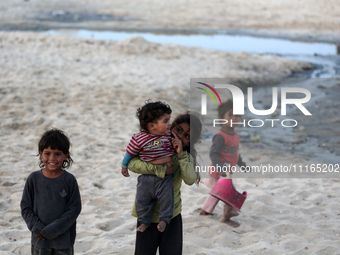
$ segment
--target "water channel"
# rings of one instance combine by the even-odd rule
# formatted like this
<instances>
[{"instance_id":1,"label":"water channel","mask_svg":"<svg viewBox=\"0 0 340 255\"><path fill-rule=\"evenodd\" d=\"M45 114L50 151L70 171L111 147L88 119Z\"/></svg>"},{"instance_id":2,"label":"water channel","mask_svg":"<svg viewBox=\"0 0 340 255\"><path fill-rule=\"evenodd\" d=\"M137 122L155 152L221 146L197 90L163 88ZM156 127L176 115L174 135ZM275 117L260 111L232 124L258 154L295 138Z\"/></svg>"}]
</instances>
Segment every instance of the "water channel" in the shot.
<instances>
[{"instance_id":1,"label":"water channel","mask_svg":"<svg viewBox=\"0 0 340 255\"><path fill-rule=\"evenodd\" d=\"M263 38L251 36L217 34L213 35L191 34L163 34L128 32L102 31L78 30L48 30L41 32L52 35L61 35L73 37L90 38L104 40L110 40L121 41L133 37L139 36L150 42L176 44L184 46L195 47L233 52L244 52L256 54L266 54L279 56L309 62L315 66L315 70L297 74L290 78L299 78L301 81L298 86L308 89L312 93L312 98L309 103L309 107L312 107L315 113L309 121L302 120L303 125L299 129L265 128L245 128L239 131L251 137L260 136L263 144L276 147L280 150L300 155L315 162L334 163L339 163L340 148L337 147L340 142L340 122L338 110L328 115L326 121L323 114L325 110L332 111L332 104L340 100L340 57L337 52L338 48L335 44L304 42L270 38ZM261 88L254 92L254 98L272 98L271 89L265 88ZM326 129L328 135L318 135L320 130L324 131ZM334 139L338 139L339 143L330 144ZM258 100L260 107L264 107L262 100ZM312 83L305 82L306 79L314 79ZM326 107L323 112L315 106L322 108ZM336 118L335 122L327 120ZM277 86L287 86L287 83ZM309 131L304 135L304 131Z\"/></svg>"}]
</instances>

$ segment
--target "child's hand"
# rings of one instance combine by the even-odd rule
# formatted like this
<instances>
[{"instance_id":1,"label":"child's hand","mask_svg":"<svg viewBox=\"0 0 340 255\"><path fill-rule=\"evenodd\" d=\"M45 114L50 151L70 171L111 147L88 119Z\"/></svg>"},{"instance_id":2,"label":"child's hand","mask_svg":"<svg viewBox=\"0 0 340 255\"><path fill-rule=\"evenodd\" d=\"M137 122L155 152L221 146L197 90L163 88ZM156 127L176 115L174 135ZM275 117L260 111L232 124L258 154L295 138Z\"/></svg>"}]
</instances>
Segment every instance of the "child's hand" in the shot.
<instances>
[{"instance_id":1,"label":"child's hand","mask_svg":"<svg viewBox=\"0 0 340 255\"><path fill-rule=\"evenodd\" d=\"M41 234L37 236L38 239L45 240L45 239Z\"/></svg>"},{"instance_id":2,"label":"child's hand","mask_svg":"<svg viewBox=\"0 0 340 255\"><path fill-rule=\"evenodd\" d=\"M177 153L177 154L183 151L183 148L181 139L179 138L178 137L173 131L172 134L175 137L173 138L172 139L172 144L174 148Z\"/></svg>"},{"instance_id":3,"label":"child's hand","mask_svg":"<svg viewBox=\"0 0 340 255\"><path fill-rule=\"evenodd\" d=\"M172 174L173 170L173 162L171 161L172 162L167 162L166 165L167 166L166 170L165 175L169 175Z\"/></svg>"},{"instance_id":4,"label":"child's hand","mask_svg":"<svg viewBox=\"0 0 340 255\"><path fill-rule=\"evenodd\" d=\"M123 168L122 166L121 172L123 176L128 177L130 176L127 168Z\"/></svg>"}]
</instances>

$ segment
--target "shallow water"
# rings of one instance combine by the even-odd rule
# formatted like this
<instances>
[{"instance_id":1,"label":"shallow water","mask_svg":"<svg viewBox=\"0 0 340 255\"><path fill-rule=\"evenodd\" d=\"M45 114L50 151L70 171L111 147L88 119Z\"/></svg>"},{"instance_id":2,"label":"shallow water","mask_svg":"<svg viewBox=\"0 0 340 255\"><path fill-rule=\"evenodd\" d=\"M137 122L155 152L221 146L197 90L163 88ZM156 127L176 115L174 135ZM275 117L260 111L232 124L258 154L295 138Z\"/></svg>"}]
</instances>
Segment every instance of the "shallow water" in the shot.
<instances>
[{"instance_id":1,"label":"shallow water","mask_svg":"<svg viewBox=\"0 0 340 255\"><path fill-rule=\"evenodd\" d=\"M90 38L105 40L112 40L121 41L133 37L140 36L150 42L177 44L185 46L227 51L230 52L245 52L259 54L268 54L277 55L302 61L310 62L316 66L314 70L293 75L300 79L318 79L320 83L298 83L298 87L303 87L309 90L312 94L312 98L306 106L313 108L313 117L302 120L297 117L293 114L286 117L299 119L299 128L292 129L279 127L273 128L269 127L257 128L238 128L238 132L246 132L250 137L261 136L260 142L266 145L276 147L278 150L300 155L310 160L328 163L339 163L340 148L338 148L338 141L340 144L340 138L338 134L339 128L336 121L332 124L332 120L340 114L336 113L332 113L332 106L339 101L337 96L340 92L340 86L334 86L334 80L340 79L340 57L337 53L337 49L336 45L321 43L302 42L287 40L255 37L240 35L185 35L117 32L107 31L73 30L49 30L42 33L54 35L63 35L75 37ZM265 88L259 88L254 91L254 98L259 99L267 98L271 99L271 89ZM269 109L264 106L272 103L266 100L258 100L256 109ZM328 135L319 135L319 133L323 133L327 129ZM251 116L250 114L249 118L259 118L259 116ZM288 85L278 84L278 88ZM210 136L213 134L205 134Z\"/></svg>"},{"instance_id":2,"label":"shallow water","mask_svg":"<svg viewBox=\"0 0 340 255\"><path fill-rule=\"evenodd\" d=\"M288 152L302 156L314 162L334 163L340 163L339 157L340 151L338 144L340 143L339 130L339 113L335 109L339 107L340 90L340 78L288 78L277 86L279 91L283 87L297 87L307 89L311 94L311 99L303 105L313 116L306 116L294 105L288 105L287 110L287 116L275 115L277 116L263 116L249 115L248 119L276 119L281 121L275 121L275 128L271 128L271 122L264 122L267 124L262 128L244 128L243 130L247 132L253 137L257 135L261 137L260 141L265 144L280 149L278 150ZM256 88L254 94L256 109L269 109L272 103L272 89L261 87L263 88ZM298 124L294 128L284 127L279 123L285 119L292 119L296 120ZM288 122L287 125L295 125Z\"/></svg>"},{"instance_id":3,"label":"shallow water","mask_svg":"<svg viewBox=\"0 0 340 255\"><path fill-rule=\"evenodd\" d=\"M200 47L210 49L222 50L230 52L246 52L260 54L297 55L337 55L337 49L336 45L323 43L314 43L268 38L264 38L241 35L214 35L190 34L186 35L174 34L135 33L104 31L76 30L50 30L43 33L51 34L55 34L86 38L91 38L105 40L114 40L121 41L131 37L141 36L146 40L151 42L177 44L192 47Z\"/></svg>"}]
</instances>

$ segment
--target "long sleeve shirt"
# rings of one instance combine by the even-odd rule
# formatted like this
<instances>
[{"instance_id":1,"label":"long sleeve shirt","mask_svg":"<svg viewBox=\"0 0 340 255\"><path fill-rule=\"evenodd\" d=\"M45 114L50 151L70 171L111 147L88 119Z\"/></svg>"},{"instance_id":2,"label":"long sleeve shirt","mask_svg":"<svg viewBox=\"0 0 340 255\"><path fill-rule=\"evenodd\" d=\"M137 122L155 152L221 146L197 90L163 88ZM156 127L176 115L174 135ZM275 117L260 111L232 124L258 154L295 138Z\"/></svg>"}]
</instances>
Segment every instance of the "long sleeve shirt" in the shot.
<instances>
[{"instance_id":1,"label":"long sleeve shirt","mask_svg":"<svg viewBox=\"0 0 340 255\"><path fill-rule=\"evenodd\" d=\"M75 177L71 174L65 171L63 174L56 178L48 178L44 176L41 170L30 173L25 185L21 202L21 214L26 223L28 228L32 233L31 241L36 247L41 248L68 249L74 245L76 234L76 220L81 210L81 199L77 182ZM40 234L45 238L44 240L37 238Z\"/></svg>"}]
</instances>

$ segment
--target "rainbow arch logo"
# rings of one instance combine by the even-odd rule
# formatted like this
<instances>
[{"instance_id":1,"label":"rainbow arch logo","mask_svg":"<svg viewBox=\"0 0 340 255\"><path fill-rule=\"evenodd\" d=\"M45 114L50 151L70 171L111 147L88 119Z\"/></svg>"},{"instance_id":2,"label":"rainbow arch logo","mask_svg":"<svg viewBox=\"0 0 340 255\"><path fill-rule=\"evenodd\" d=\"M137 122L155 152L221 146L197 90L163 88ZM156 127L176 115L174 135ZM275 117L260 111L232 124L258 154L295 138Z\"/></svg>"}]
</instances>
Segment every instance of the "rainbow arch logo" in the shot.
<instances>
[{"instance_id":1,"label":"rainbow arch logo","mask_svg":"<svg viewBox=\"0 0 340 255\"><path fill-rule=\"evenodd\" d=\"M221 105L222 105L222 102L220 97L216 90L211 86L207 84L201 82L197 82L197 83L202 85L210 89L217 97ZM204 88L198 87L196 88L202 90L205 92L212 98L216 106L217 106L217 103L212 93L208 90Z\"/></svg>"}]
</instances>

